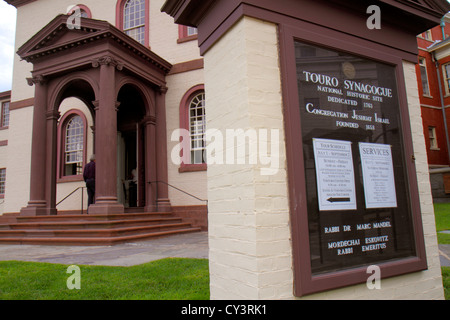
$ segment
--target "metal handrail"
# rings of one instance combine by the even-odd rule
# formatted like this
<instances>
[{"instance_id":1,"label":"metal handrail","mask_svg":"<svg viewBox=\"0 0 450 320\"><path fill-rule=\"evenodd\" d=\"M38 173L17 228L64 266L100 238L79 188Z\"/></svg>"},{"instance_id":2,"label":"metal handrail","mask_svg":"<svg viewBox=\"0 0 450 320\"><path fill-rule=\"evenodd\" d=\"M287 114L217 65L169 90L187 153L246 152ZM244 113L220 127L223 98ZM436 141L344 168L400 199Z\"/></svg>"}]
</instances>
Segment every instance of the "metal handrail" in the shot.
<instances>
[{"instance_id":1,"label":"metal handrail","mask_svg":"<svg viewBox=\"0 0 450 320\"><path fill-rule=\"evenodd\" d=\"M158 205L157 201L158 197L158 183L163 183L170 187L179 191L187 195L200 201L205 202L208 206L208 200L202 199L183 190L168 183L164 181L149 181L148 183L150 184L155 183L156 185L156 206Z\"/></svg>"},{"instance_id":2,"label":"metal handrail","mask_svg":"<svg viewBox=\"0 0 450 320\"><path fill-rule=\"evenodd\" d=\"M164 181L150 181L149 184L155 183L156 185L156 200L158 199L158 189L157 184L159 183L163 183L172 188L176 189L176 190L185 194L200 201L205 202L208 206L208 200L202 199L181 189L170 184ZM67 199L80 189L82 190L81 205L81 214L83 214L83 204L84 200L83 198L84 192L82 191L86 188L84 187L78 187L65 197L56 204L56 206L57 206ZM158 206L157 201L156 203Z\"/></svg>"},{"instance_id":3,"label":"metal handrail","mask_svg":"<svg viewBox=\"0 0 450 320\"><path fill-rule=\"evenodd\" d=\"M82 190L81 195L81 213L82 215L84 211L83 208L84 197L84 193L83 190L87 187L78 187L65 197L56 204L56 207L71 196L80 189Z\"/></svg>"}]
</instances>

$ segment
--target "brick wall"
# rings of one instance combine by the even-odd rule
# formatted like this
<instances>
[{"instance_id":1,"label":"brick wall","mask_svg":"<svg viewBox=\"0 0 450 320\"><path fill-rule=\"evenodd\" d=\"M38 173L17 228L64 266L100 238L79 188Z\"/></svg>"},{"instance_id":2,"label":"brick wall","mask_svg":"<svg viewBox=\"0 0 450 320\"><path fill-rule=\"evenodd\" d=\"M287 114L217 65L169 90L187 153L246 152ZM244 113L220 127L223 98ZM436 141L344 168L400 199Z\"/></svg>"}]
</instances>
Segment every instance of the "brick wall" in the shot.
<instances>
[{"instance_id":1,"label":"brick wall","mask_svg":"<svg viewBox=\"0 0 450 320\"><path fill-rule=\"evenodd\" d=\"M208 112L208 129L217 129L224 134L227 129L269 128L279 130L279 171L274 175L262 175L260 169L265 166L260 163L252 164L248 160L243 164L214 164L208 163L209 230L211 293L211 299L270 299L287 298L292 296L292 281L290 233L287 192L280 76L278 62L277 38L275 25L248 18L244 18L238 23L205 55L206 85ZM225 148L225 154L232 151Z\"/></svg>"},{"instance_id":2,"label":"brick wall","mask_svg":"<svg viewBox=\"0 0 450 320\"><path fill-rule=\"evenodd\" d=\"M172 212L177 216L182 217L184 222L191 223L193 227L200 227L203 231L207 231L208 227L208 210L206 205L193 205L189 206L172 206Z\"/></svg>"}]
</instances>

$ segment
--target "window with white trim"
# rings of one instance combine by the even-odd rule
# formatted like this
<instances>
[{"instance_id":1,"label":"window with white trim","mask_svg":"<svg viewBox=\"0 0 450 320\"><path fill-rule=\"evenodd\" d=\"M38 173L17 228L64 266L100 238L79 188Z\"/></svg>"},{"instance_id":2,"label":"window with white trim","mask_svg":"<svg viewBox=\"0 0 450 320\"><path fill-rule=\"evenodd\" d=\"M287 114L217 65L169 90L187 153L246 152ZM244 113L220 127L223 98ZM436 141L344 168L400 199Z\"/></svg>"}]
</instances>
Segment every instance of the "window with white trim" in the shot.
<instances>
[{"instance_id":1,"label":"window with white trim","mask_svg":"<svg viewBox=\"0 0 450 320\"><path fill-rule=\"evenodd\" d=\"M198 32L197 28L189 26L187 26L187 31L186 29L187 36L191 36L199 34L198 33Z\"/></svg>"},{"instance_id":2,"label":"window with white trim","mask_svg":"<svg viewBox=\"0 0 450 320\"><path fill-rule=\"evenodd\" d=\"M64 175L67 176L74 175L78 175L82 174L83 163L84 147L84 123L82 119L79 115L76 115L71 118L67 124L65 131L64 156Z\"/></svg>"},{"instance_id":3,"label":"window with white trim","mask_svg":"<svg viewBox=\"0 0 450 320\"><path fill-rule=\"evenodd\" d=\"M433 41L432 37L432 33L431 30L427 30L427 31L423 33L423 36L426 40Z\"/></svg>"},{"instance_id":4,"label":"window with white trim","mask_svg":"<svg viewBox=\"0 0 450 320\"><path fill-rule=\"evenodd\" d=\"M206 163L205 148L206 148L205 137L205 129L206 125L205 112L205 92L200 92L194 96L190 102L189 107L189 118L191 149L191 164L199 164Z\"/></svg>"},{"instance_id":5,"label":"window with white trim","mask_svg":"<svg viewBox=\"0 0 450 320\"><path fill-rule=\"evenodd\" d=\"M125 33L136 40L142 44L145 44L145 14L146 16L145 7L145 0L130 0L125 3L123 11L123 18L124 16L123 24L123 29Z\"/></svg>"},{"instance_id":6,"label":"window with white trim","mask_svg":"<svg viewBox=\"0 0 450 320\"><path fill-rule=\"evenodd\" d=\"M436 132L436 128L432 126L429 126L428 129L429 135L430 149L435 150L439 149L438 146Z\"/></svg>"},{"instance_id":7,"label":"window with white trim","mask_svg":"<svg viewBox=\"0 0 450 320\"><path fill-rule=\"evenodd\" d=\"M450 95L450 63L443 65L443 75L445 87L446 95Z\"/></svg>"},{"instance_id":8,"label":"window with white trim","mask_svg":"<svg viewBox=\"0 0 450 320\"><path fill-rule=\"evenodd\" d=\"M423 95L430 96L430 91L428 79L426 64L426 59L422 57L419 57L419 62L420 70L421 80L423 91Z\"/></svg>"}]
</instances>

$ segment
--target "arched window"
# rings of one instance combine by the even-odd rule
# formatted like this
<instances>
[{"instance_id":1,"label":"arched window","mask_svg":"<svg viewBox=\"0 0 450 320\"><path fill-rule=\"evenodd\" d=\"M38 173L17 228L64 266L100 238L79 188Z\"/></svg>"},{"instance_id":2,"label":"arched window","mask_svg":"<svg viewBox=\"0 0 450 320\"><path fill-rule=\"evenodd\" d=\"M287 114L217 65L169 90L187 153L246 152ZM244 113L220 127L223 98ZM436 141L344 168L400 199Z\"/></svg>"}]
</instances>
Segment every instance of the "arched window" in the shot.
<instances>
[{"instance_id":1,"label":"arched window","mask_svg":"<svg viewBox=\"0 0 450 320\"><path fill-rule=\"evenodd\" d=\"M179 114L180 124L180 156L181 164L180 162L179 172L183 172L202 171L207 170L206 157L206 114L205 89L203 84L199 84L190 88L183 96L180 102Z\"/></svg>"},{"instance_id":2,"label":"arched window","mask_svg":"<svg viewBox=\"0 0 450 320\"><path fill-rule=\"evenodd\" d=\"M83 119L79 115L75 115L68 121L65 129L64 152L64 176L78 175L82 174L83 167L84 149L84 135L85 131Z\"/></svg>"},{"instance_id":3,"label":"arched window","mask_svg":"<svg viewBox=\"0 0 450 320\"><path fill-rule=\"evenodd\" d=\"M84 10L82 8L80 11L80 17L85 18L89 18L89 14Z\"/></svg>"},{"instance_id":4,"label":"arched window","mask_svg":"<svg viewBox=\"0 0 450 320\"><path fill-rule=\"evenodd\" d=\"M146 26L146 0L129 0L125 2L123 9L123 31L128 35L136 40L142 44L145 44Z\"/></svg>"},{"instance_id":5,"label":"arched window","mask_svg":"<svg viewBox=\"0 0 450 320\"><path fill-rule=\"evenodd\" d=\"M76 14L78 16L82 18L92 18L92 15L90 10L87 6L80 4L77 5L72 7L68 13L68 15Z\"/></svg>"},{"instance_id":6,"label":"arched window","mask_svg":"<svg viewBox=\"0 0 450 320\"><path fill-rule=\"evenodd\" d=\"M205 152L206 145L205 140L206 123L205 114L205 92L200 92L195 94L191 100L189 106L189 127L191 147L191 164L199 164L206 163Z\"/></svg>"}]
</instances>

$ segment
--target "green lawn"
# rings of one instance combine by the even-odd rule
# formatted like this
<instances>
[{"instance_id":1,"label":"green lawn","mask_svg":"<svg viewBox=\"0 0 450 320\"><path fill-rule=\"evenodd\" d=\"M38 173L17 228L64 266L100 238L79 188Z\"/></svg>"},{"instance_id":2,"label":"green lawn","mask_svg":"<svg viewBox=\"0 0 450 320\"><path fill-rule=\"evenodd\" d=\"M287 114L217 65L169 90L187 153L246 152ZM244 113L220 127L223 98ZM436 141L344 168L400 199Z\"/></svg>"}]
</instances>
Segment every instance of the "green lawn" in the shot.
<instances>
[{"instance_id":1,"label":"green lawn","mask_svg":"<svg viewBox=\"0 0 450 320\"><path fill-rule=\"evenodd\" d=\"M208 260L202 259L186 259L170 258L130 267L84 266L80 266L80 289L69 290L66 283L73 273L67 273L68 265L12 261L0 261L0 300L209 300L209 279ZM435 204L436 227L437 231L450 230L450 204ZM450 300L450 267L442 267L443 280L446 300ZM450 235L438 233L438 240L440 244L450 244Z\"/></svg>"},{"instance_id":2,"label":"green lawn","mask_svg":"<svg viewBox=\"0 0 450 320\"><path fill-rule=\"evenodd\" d=\"M444 290L445 300L450 300L450 267L441 267L442 271Z\"/></svg>"},{"instance_id":3,"label":"green lawn","mask_svg":"<svg viewBox=\"0 0 450 320\"><path fill-rule=\"evenodd\" d=\"M436 229L438 232L438 244L450 244L450 234L439 233L439 231L450 230L450 203L435 203L434 206L435 211ZM450 301L450 267L442 267L442 272L444 287L445 295L445 299Z\"/></svg>"},{"instance_id":4,"label":"green lawn","mask_svg":"<svg viewBox=\"0 0 450 320\"><path fill-rule=\"evenodd\" d=\"M434 206L435 212L436 228L438 232L438 242L441 244L450 244L450 234L447 234L439 233L439 231L450 230L450 203L435 203Z\"/></svg>"},{"instance_id":5,"label":"green lawn","mask_svg":"<svg viewBox=\"0 0 450 320\"><path fill-rule=\"evenodd\" d=\"M0 300L209 300L209 281L208 260L202 259L174 259L170 258L130 267L80 266L80 282L81 288L69 290L67 286L67 281L73 274L67 272L68 265L11 261L0 261Z\"/></svg>"}]
</instances>

